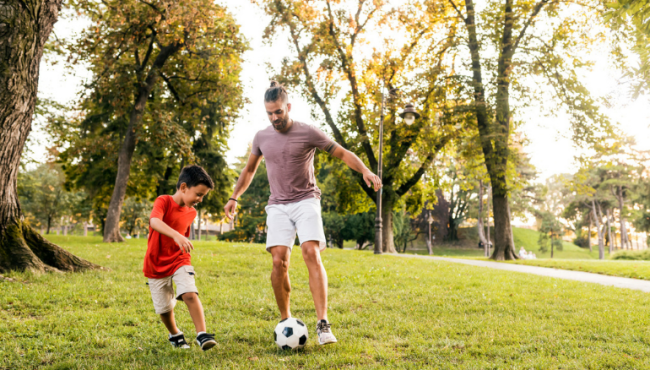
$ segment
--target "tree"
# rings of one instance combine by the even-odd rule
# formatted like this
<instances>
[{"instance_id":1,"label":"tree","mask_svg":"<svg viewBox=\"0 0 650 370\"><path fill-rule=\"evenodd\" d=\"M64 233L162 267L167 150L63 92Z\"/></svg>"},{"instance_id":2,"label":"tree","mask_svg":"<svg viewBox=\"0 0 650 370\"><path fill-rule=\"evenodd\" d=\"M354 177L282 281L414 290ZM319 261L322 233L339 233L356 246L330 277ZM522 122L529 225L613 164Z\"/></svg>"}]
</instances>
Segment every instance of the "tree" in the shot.
<instances>
[{"instance_id":1,"label":"tree","mask_svg":"<svg viewBox=\"0 0 650 370\"><path fill-rule=\"evenodd\" d=\"M182 147L180 162L190 163L189 144L197 131L203 131L203 122L209 115L233 118L239 108L232 101L240 102L241 92L239 86L240 56L246 47L232 18L224 8L207 0L194 0L181 3L169 0L146 2L134 0L112 0L103 2L81 1L75 3L77 10L90 19L92 24L71 47L72 58L89 63L94 76L89 88L90 92L85 102L86 107L99 120L110 120L117 140L117 166L103 231L105 242L121 241L119 223L122 204L127 192L134 153L142 140L157 137L164 145L152 148L152 153L168 157L165 152L170 147ZM181 127L190 125L189 136Z\"/></svg>"},{"instance_id":2,"label":"tree","mask_svg":"<svg viewBox=\"0 0 650 370\"><path fill-rule=\"evenodd\" d=\"M17 192L17 178L21 155L31 128L36 101L40 63L46 42L57 19L62 0L34 1L12 1L3 3L0 15L0 22L3 26L0 35L0 41L3 51L0 61L0 106L0 271L11 270L56 271L75 271L100 267L92 263L77 257L48 241L25 223Z\"/></svg>"},{"instance_id":3,"label":"tree","mask_svg":"<svg viewBox=\"0 0 650 370\"><path fill-rule=\"evenodd\" d=\"M549 250L550 245L551 257L552 259L554 255L554 249L562 251L562 242L561 238L563 230L563 226L557 219L553 213L546 211L541 214L542 221L539 230L540 233L538 243L540 252L544 253Z\"/></svg>"},{"instance_id":4,"label":"tree","mask_svg":"<svg viewBox=\"0 0 650 370\"><path fill-rule=\"evenodd\" d=\"M420 181L438 153L451 141L457 131L452 127L467 118L465 113L452 111L457 102L446 100L446 96L455 86L455 81L447 79L448 66L442 63L447 56L448 43L438 41L438 29L446 22L443 16L430 18L436 25L423 25L418 18L418 6L405 6L403 12L389 9L388 4L380 1L369 2L364 0L337 1L325 0L309 2L290 0L259 0L258 2L273 19L265 33L267 39L285 30L294 55L284 59L282 67L275 79L296 89L315 107L314 116L323 119L339 145L356 153L374 171L378 167L378 155L374 148L379 138L378 121L380 114L378 107L382 106L380 90L385 86L387 90L401 89L402 93L401 103L414 101L420 109L421 117L411 126L398 123L398 98L388 99L388 112L384 122L386 140L382 197L383 241L382 251L395 253L393 231L393 210L398 208L400 200L409 193L427 196L427 192L411 191ZM399 42L378 32L386 28L403 31L404 42ZM363 185L361 175L351 174L362 191L374 202L376 198L375 192ZM364 36L372 31L373 46ZM363 52L369 56L367 61L358 58ZM423 68L422 60L428 60L432 64Z\"/></svg>"},{"instance_id":5,"label":"tree","mask_svg":"<svg viewBox=\"0 0 650 370\"><path fill-rule=\"evenodd\" d=\"M650 17L650 2L647 0L619 0L606 3L610 10L606 15L606 19L610 20L615 29L624 31L620 38L626 39L626 32L632 35L633 49L640 58L640 62L636 68L634 65L627 66L627 75L636 78L639 82L634 84L634 95L637 96L650 91L650 49L648 46L650 43L650 22L647 21Z\"/></svg>"},{"instance_id":6,"label":"tree","mask_svg":"<svg viewBox=\"0 0 650 370\"><path fill-rule=\"evenodd\" d=\"M510 188L506 176L509 165L510 151L509 140L513 127L517 123L513 119L518 105L525 108L526 102L543 97L556 103L551 112L562 108L570 113L575 141L590 141L598 132L597 128L608 125L606 118L598 112L597 106L577 77L576 69L589 64L580 55L580 48L587 48L596 38L582 31L590 28L592 19L586 16L586 12L602 12L603 8L597 4L582 8L575 14L571 2L542 0L514 2L510 0L490 2L478 12L473 0L456 1L447 0L446 5L457 13L459 35L452 42L455 47L464 46L469 48L469 54L455 51L455 55L466 60L471 67L463 77L467 76L472 90L472 110L475 117L483 153L492 188L492 199L495 227L495 247L492 258L498 260L517 258L512 237L511 210L509 199ZM432 13L440 11L441 1L427 1ZM539 76L543 83L533 81ZM545 91L544 86L550 86L550 91Z\"/></svg>"},{"instance_id":7,"label":"tree","mask_svg":"<svg viewBox=\"0 0 650 370\"><path fill-rule=\"evenodd\" d=\"M123 210L121 220L128 235L132 236L136 234L146 233L149 222L149 217L152 207L151 202L133 197L126 199Z\"/></svg>"}]
</instances>

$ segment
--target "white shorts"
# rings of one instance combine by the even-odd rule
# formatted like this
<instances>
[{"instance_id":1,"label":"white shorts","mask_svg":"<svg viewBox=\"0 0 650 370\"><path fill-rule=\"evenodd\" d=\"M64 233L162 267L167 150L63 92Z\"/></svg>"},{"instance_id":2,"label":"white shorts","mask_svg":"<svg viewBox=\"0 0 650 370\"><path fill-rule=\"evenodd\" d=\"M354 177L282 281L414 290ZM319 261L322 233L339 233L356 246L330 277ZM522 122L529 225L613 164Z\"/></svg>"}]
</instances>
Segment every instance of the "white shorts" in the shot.
<instances>
[{"instance_id":1,"label":"white shorts","mask_svg":"<svg viewBox=\"0 0 650 370\"><path fill-rule=\"evenodd\" d=\"M268 252L273 246L285 246L291 249L294 244L297 231L301 245L307 241L318 241L320 245L320 250L326 249L326 241L321 214L321 207L319 198L312 198L294 203L269 205L265 207L267 214L267 230L266 247Z\"/></svg>"},{"instance_id":2,"label":"white shorts","mask_svg":"<svg viewBox=\"0 0 650 370\"><path fill-rule=\"evenodd\" d=\"M177 300L182 300L182 295L186 293L198 293L195 283L195 272L192 266L186 265L178 268L172 276L157 279L149 278L148 282L156 314L163 314L173 310ZM175 294L172 282L176 284L176 292Z\"/></svg>"}]
</instances>

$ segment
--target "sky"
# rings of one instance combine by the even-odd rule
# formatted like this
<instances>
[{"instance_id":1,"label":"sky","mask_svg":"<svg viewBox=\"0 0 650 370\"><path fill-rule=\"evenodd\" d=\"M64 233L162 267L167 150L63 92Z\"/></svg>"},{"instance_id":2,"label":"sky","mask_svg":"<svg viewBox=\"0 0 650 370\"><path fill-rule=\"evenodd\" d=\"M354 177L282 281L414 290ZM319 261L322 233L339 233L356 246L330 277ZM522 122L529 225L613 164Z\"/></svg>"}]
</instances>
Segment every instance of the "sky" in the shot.
<instances>
[{"instance_id":1,"label":"sky","mask_svg":"<svg viewBox=\"0 0 650 370\"><path fill-rule=\"evenodd\" d=\"M235 124L229 140L228 162L233 163L238 156L244 155L255 133L269 124L263 105L263 96L272 75L267 66L278 67L283 57L291 52L284 40L279 39L272 45L265 45L262 39L264 29L269 22L269 18L253 4L245 0L217 0L222 4L226 5L241 26L241 31L250 42L251 50L245 53L242 74L245 94L251 102L241 110L241 116ZM520 131L524 132L529 141L525 149L539 173L539 182L555 174L576 172L577 167L573 157L582 152L573 146L568 130L569 123L566 117L545 117L532 108L516 117L524 122ZM619 72L609 66L603 55L591 72L587 72L584 82L594 97L607 97L611 107L603 109L613 122L618 122L622 132L636 138L639 150L650 150L650 97L645 96L635 100L631 100ZM67 72L62 64L52 65L43 60L39 85L39 97L52 99L62 103L70 103L76 99L82 82L91 76L82 66ZM292 94L292 118L319 125L324 122L311 122L311 107L297 94ZM85 24L83 20L62 19L53 27L57 37L68 37L82 30ZM44 161L47 137L36 125L33 136L35 144L34 159Z\"/></svg>"}]
</instances>

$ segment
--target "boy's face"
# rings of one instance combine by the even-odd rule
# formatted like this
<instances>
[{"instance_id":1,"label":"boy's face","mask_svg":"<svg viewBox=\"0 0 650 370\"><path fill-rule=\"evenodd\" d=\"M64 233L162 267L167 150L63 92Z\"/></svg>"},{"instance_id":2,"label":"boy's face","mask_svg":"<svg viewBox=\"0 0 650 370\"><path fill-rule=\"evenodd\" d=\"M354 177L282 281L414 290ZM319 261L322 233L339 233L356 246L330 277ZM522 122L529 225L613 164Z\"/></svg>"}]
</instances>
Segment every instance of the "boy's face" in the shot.
<instances>
[{"instance_id":1,"label":"boy's face","mask_svg":"<svg viewBox=\"0 0 650 370\"><path fill-rule=\"evenodd\" d=\"M210 192L210 188L205 185L201 184L192 187L188 187L186 183L181 183L180 189L181 195L182 200L185 206L192 207L201 202L205 196Z\"/></svg>"}]
</instances>

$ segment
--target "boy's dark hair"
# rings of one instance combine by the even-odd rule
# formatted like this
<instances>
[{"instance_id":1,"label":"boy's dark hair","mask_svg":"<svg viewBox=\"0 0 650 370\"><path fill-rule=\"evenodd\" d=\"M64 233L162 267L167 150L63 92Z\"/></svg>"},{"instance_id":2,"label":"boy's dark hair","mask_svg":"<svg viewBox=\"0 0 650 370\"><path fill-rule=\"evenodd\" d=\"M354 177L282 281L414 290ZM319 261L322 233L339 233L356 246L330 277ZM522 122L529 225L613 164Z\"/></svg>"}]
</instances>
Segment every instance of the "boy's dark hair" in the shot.
<instances>
[{"instance_id":1,"label":"boy's dark hair","mask_svg":"<svg viewBox=\"0 0 650 370\"><path fill-rule=\"evenodd\" d=\"M214 187L214 183L211 178L203 168L197 165L192 165L184 167L181 171L177 185L177 189L180 189L181 184L185 182L188 188L190 188L202 184L206 186L211 189L215 188Z\"/></svg>"},{"instance_id":2,"label":"boy's dark hair","mask_svg":"<svg viewBox=\"0 0 650 370\"><path fill-rule=\"evenodd\" d=\"M265 102L274 102L280 100L285 103L288 102L288 93L283 85L275 81L271 81L270 87L266 90L265 95Z\"/></svg>"}]
</instances>

